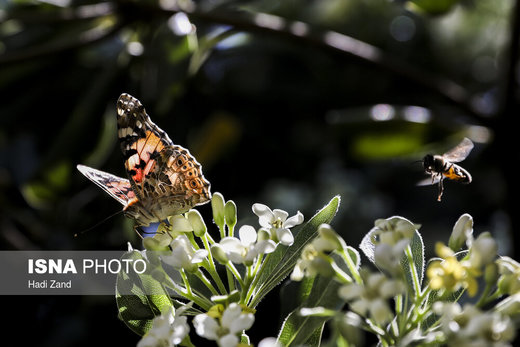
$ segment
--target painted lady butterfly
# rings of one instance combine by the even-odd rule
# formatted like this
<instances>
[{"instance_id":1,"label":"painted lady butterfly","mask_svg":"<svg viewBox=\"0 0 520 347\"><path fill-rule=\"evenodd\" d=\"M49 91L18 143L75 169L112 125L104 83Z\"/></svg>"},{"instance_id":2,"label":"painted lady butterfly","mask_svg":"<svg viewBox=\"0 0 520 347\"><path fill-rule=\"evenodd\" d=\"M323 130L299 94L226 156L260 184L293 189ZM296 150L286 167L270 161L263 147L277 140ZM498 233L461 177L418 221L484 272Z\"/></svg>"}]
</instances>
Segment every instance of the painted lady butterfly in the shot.
<instances>
[{"instance_id":1,"label":"painted lady butterfly","mask_svg":"<svg viewBox=\"0 0 520 347\"><path fill-rule=\"evenodd\" d=\"M210 184L203 176L200 165L187 149L174 144L167 134L152 122L140 101L128 94L124 93L119 98L117 102L117 113L118 135L121 148L125 161L125 167L129 180L82 165L77 166L78 170L114 198L124 205L123 211L126 216L133 219L141 226L148 226L154 222L160 222L169 216L183 213L195 206L203 204L210 200Z\"/></svg>"}]
</instances>

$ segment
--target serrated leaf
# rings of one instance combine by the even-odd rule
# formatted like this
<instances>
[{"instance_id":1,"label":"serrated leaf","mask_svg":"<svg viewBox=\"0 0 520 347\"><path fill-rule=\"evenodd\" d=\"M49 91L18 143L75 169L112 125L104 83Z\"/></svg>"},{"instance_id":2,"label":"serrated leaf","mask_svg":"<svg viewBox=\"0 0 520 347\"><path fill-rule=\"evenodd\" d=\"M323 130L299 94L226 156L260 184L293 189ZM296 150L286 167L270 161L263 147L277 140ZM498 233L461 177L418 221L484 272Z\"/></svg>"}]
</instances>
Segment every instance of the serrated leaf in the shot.
<instances>
[{"instance_id":1,"label":"serrated leaf","mask_svg":"<svg viewBox=\"0 0 520 347\"><path fill-rule=\"evenodd\" d=\"M132 331L142 336L151 328L152 324L153 318L173 305L169 296L160 283L151 276L148 270L142 274L121 272L117 275L116 288L116 300L119 312L119 316ZM133 250L124 254L121 259L130 259L133 261L140 259L144 260L141 252Z\"/></svg>"},{"instance_id":2,"label":"serrated leaf","mask_svg":"<svg viewBox=\"0 0 520 347\"><path fill-rule=\"evenodd\" d=\"M317 230L320 225L324 223L330 223L338 210L340 202L340 197L336 196L323 208L318 212L306 223L292 230L296 234L294 243L290 247L279 245L275 251L269 255L268 259L264 265L264 269L258 282L260 287L256 292L250 305L251 307L255 307L263 298L269 292L281 282L284 278L288 276L293 269L305 245L314 239L318 235Z\"/></svg>"}]
</instances>

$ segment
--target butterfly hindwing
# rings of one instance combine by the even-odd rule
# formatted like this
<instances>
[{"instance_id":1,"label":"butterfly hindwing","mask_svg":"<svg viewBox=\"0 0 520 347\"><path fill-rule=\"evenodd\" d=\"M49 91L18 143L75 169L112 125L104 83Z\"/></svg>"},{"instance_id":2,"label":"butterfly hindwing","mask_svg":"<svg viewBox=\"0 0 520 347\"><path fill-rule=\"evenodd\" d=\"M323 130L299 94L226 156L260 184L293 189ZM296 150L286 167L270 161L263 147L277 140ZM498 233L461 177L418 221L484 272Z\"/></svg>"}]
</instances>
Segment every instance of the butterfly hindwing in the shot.
<instances>
[{"instance_id":1,"label":"butterfly hindwing","mask_svg":"<svg viewBox=\"0 0 520 347\"><path fill-rule=\"evenodd\" d=\"M132 200L135 198L135 194L128 179L126 179L83 165L77 165L77 169L84 175L118 201L125 206Z\"/></svg>"}]
</instances>

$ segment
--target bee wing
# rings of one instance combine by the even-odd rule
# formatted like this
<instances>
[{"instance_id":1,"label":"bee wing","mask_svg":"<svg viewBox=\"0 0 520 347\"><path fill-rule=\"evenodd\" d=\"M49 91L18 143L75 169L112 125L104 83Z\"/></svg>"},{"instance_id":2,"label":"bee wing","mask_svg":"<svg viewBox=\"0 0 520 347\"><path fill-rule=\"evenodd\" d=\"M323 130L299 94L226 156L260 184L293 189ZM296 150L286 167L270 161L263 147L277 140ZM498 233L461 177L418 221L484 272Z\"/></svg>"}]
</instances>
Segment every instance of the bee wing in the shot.
<instances>
[{"instance_id":1,"label":"bee wing","mask_svg":"<svg viewBox=\"0 0 520 347\"><path fill-rule=\"evenodd\" d=\"M416 185L419 186L423 186L437 184L441 178L437 175L436 174L432 181L432 177L429 177L419 181Z\"/></svg>"},{"instance_id":2,"label":"bee wing","mask_svg":"<svg viewBox=\"0 0 520 347\"><path fill-rule=\"evenodd\" d=\"M449 151L444 154L443 157L447 160L451 162L459 162L464 160L469 154L473 148L474 146L473 142L469 139L465 137L458 145Z\"/></svg>"}]
</instances>

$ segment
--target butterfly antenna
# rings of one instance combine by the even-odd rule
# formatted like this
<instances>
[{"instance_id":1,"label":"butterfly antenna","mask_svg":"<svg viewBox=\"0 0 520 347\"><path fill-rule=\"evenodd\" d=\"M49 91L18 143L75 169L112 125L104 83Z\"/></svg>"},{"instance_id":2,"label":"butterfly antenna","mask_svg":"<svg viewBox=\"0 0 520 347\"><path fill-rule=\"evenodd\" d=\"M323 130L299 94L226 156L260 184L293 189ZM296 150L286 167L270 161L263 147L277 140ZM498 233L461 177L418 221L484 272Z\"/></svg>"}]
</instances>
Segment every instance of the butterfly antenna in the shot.
<instances>
[{"instance_id":1,"label":"butterfly antenna","mask_svg":"<svg viewBox=\"0 0 520 347\"><path fill-rule=\"evenodd\" d=\"M102 220L94 225L86 229L81 231L82 232L76 233L74 235L74 237L78 237L91 230L99 226L104 223L109 219L123 212L123 210L120 210L106 217Z\"/></svg>"}]
</instances>

